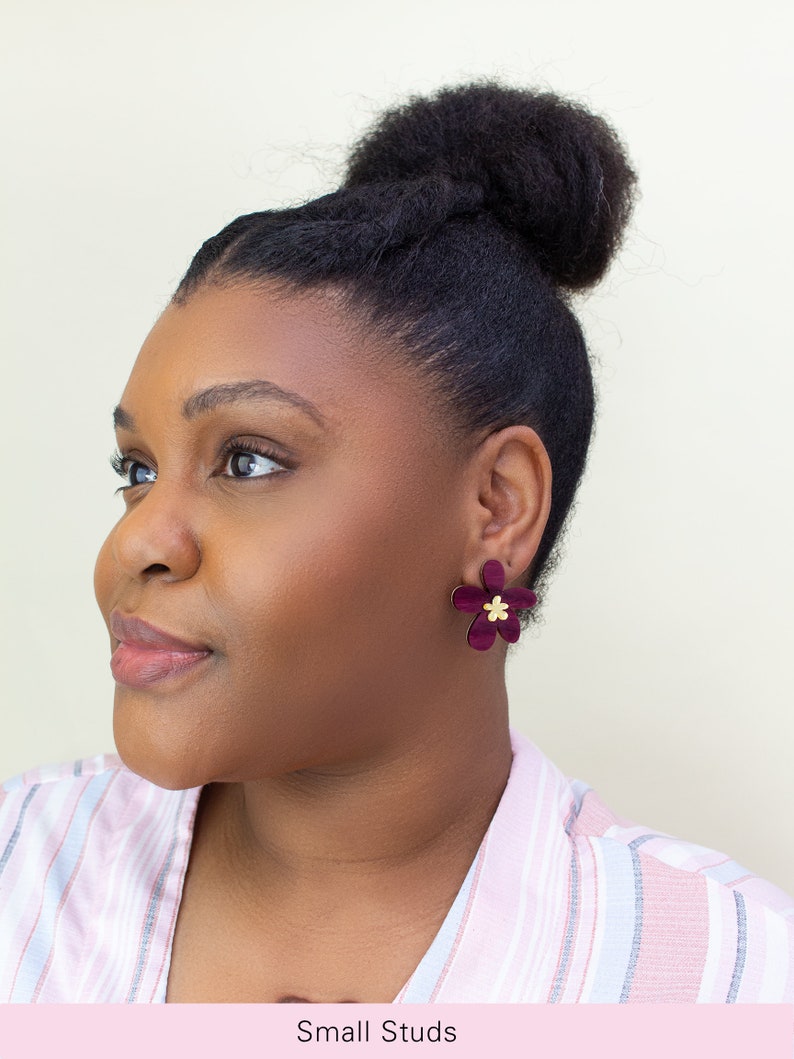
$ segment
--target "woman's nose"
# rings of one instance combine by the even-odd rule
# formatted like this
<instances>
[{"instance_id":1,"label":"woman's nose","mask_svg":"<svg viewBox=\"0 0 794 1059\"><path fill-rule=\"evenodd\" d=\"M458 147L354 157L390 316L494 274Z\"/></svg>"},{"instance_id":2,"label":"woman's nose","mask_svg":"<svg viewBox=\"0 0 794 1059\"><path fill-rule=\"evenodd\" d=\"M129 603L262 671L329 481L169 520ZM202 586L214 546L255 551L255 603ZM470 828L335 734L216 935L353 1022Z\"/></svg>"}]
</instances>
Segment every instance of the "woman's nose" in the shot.
<instances>
[{"instance_id":1,"label":"woman's nose","mask_svg":"<svg viewBox=\"0 0 794 1059\"><path fill-rule=\"evenodd\" d=\"M143 582L156 578L166 581L183 581L195 575L201 562L201 552L195 526L191 523L189 502L182 492L169 490L159 481L150 487L148 493L134 504L121 519L113 533L112 552L117 563L131 578Z\"/></svg>"}]
</instances>

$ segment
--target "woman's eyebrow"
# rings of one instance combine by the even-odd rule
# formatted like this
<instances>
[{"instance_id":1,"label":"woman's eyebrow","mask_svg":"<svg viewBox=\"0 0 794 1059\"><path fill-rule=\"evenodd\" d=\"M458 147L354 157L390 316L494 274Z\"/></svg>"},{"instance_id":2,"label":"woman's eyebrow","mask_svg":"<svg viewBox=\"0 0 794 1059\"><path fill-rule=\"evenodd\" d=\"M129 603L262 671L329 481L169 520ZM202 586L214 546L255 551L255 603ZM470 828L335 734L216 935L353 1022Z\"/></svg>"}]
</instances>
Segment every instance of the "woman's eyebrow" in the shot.
<instances>
[{"instance_id":1,"label":"woman's eyebrow","mask_svg":"<svg viewBox=\"0 0 794 1059\"><path fill-rule=\"evenodd\" d=\"M283 388L270 381L256 379L230 383L218 384L198 391L186 399L182 406L182 415L190 421L221 406L243 401L276 401L288 404L304 412L320 426L325 428L328 422L319 409L313 402L297 393ZM114 409L113 418L114 426L118 429L132 430L134 426L133 417L120 405Z\"/></svg>"}]
</instances>

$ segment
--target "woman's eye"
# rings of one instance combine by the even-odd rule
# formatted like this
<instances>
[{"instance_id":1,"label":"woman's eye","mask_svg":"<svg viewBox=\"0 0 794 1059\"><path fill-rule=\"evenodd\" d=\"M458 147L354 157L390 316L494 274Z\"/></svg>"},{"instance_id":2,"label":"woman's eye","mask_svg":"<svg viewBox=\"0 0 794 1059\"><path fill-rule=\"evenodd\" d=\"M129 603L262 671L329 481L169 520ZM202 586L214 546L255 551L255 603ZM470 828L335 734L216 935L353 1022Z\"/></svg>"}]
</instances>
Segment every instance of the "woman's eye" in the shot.
<instances>
[{"instance_id":1,"label":"woman's eye","mask_svg":"<svg viewBox=\"0 0 794 1059\"><path fill-rule=\"evenodd\" d=\"M239 451L233 453L227 461L224 470L229 476L237 478L248 478L264 476L283 469L274 459L254 452Z\"/></svg>"},{"instance_id":2,"label":"woman's eye","mask_svg":"<svg viewBox=\"0 0 794 1059\"><path fill-rule=\"evenodd\" d=\"M111 464L115 472L124 480L124 484L120 487L122 491L138 485L155 482L158 474L149 466L141 462L122 455L116 451L111 457Z\"/></svg>"},{"instance_id":3,"label":"woman's eye","mask_svg":"<svg viewBox=\"0 0 794 1059\"><path fill-rule=\"evenodd\" d=\"M127 462L125 473L128 483L131 486L154 482L157 478L156 472L145 464L133 460Z\"/></svg>"}]
</instances>

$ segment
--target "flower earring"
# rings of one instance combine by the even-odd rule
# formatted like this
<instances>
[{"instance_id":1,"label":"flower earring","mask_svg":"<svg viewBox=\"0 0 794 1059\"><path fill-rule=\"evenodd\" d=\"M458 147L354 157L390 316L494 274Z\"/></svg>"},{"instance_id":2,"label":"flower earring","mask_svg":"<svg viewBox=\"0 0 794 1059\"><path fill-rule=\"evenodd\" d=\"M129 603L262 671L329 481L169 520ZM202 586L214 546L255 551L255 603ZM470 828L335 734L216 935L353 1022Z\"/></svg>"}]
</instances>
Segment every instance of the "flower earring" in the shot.
<instances>
[{"instance_id":1,"label":"flower earring","mask_svg":"<svg viewBox=\"0 0 794 1059\"><path fill-rule=\"evenodd\" d=\"M537 595L532 591L521 587L504 590L505 572L501 562L492 558L482 565L480 575L484 588L462 585L454 589L451 598L453 606L460 611L476 614L467 631L467 642L473 649L481 651L489 649L495 641L497 632L509 643L517 642L520 634L520 624L514 610L532 608L537 602Z\"/></svg>"}]
</instances>

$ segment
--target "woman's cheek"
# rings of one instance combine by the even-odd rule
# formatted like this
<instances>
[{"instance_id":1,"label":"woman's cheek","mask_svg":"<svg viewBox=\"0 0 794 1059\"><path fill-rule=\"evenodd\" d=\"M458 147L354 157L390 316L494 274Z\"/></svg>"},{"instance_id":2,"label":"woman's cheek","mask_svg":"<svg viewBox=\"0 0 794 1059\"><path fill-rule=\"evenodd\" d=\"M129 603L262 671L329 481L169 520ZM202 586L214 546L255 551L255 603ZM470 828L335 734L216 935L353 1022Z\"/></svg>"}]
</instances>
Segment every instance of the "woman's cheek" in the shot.
<instances>
[{"instance_id":1,"label":"woman's cheek","mask_svg":"<svg viewBox=\"0 0 794 1059\"><path fill-rule=\"evenodd\" d=\"M94 591L96 600L106 622L107 623L111 607L111 595L116 576L115 565L112 558L112 532L100 548L94 568Z\"/></svg>"}]
</instances>

